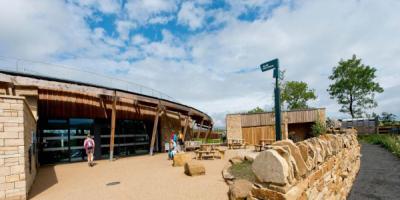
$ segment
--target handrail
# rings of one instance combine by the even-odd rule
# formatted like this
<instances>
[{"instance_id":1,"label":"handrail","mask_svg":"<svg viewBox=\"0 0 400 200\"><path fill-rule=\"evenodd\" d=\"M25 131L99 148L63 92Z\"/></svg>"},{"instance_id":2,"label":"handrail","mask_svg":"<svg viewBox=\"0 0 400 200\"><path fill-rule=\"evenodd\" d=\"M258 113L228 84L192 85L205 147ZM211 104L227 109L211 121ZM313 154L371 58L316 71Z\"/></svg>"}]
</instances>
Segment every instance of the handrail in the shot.
<instances>
[{"instance_id":1,"label":"handrail","mask_svg":"<svg viewBox=\"0 0 400 200\"><path fill-rule=\"evenodd\" d=\"M86 83L100 86L113 88L127 91L144 95L158 98L179 103L177 100L166 94L159 91L130 81L109 76L96 72L79 69L69 66L38 61L0 56L0 69L5 71L21 73L36 76L40 76L59 79L69 81Z\"/></svg>"}]
</instances>

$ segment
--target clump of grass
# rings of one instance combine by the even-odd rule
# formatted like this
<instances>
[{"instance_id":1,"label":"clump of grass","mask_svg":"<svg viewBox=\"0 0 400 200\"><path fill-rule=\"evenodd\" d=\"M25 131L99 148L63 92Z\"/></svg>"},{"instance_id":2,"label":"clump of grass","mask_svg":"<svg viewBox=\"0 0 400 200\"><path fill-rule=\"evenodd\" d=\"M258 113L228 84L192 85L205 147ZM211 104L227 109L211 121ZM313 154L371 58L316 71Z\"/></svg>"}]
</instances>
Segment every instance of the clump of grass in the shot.
<instances>
[{"instance_id":1,"label":"clump of grass","mask_svg":"<svg viewBox=\"0 0 400 200\"><path fill-rule=\"evenodd\" d=\"M241 163L232 165L229 169L229 172L237 179L244 179L254 183L256 180L255 174L253 173L252 168L252 163L246 160Z\"/></svg>"},{"instance_id":2,"label":"clump of grass","mask_svg":"<svg viewBox=\"0 0 400 200\"><path fill-rule=\"evenodd\" d=\"M359 135L359 139L362 141L372 144L375 144L380 145L388 150L398 157L400 158L400 136L392 135L377 134L373 134L371 135Z\"/></svg>"}]
</instances>

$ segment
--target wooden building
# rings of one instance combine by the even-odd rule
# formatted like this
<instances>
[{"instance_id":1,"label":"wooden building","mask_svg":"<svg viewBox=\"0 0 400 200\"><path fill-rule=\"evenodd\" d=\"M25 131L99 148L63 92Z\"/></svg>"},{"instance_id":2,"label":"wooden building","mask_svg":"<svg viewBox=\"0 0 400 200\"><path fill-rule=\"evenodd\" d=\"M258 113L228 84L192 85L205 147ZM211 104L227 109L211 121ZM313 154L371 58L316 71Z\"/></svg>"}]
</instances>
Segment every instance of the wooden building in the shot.
<instances>
[{"instance_id":1,"label":"wooden building","mask_svg":"<svg viewBox=\"0 0 400 200\"><path fill-rule=\"evenodd\" d=\"M353 128L356 129L359 135L366 134L374 134L378 132L379 125L379 121L378 118L355 118L351 119L344 119L340 120L341 122L341 128L345 129L349 128Z\"/></svg>"},{"instance_id":2,"label":"wooden building","mask_svg":"<svg viewBox=\"0 0 400 200\"><path fill-rule=\"evenodd\" d=\"M275 140L275 116L273 112L263 112L265 113L249 114L228 114L226 117L226 121L227 139L243 139L246 143L254 145L259 143L260 140ZM325 122L326 118L325 113L325 108L308 109L282 112L282 138L284 139L288 138L297 141L303 140L310 137L311 127L317 121Z\"/></svg>"},{"instance_id":3,"label":"wooden building","mask_svg":"<svg viewBox=\"0 0 400 200\"><path fill-rule=\"evenodd\" d=\"M201 127L202 131L206 130L210 133L213 125L212 118L203 112L192 107L164 99L123 90L79 82L70 81L34 75L4 71L0 71L0 95L23 97L37 120L37 132L35 140L40 164L80 161L84 160L83 142L87 134L91 135L96 142L95 157L107 159L116 156L125 156L143 154L164 151L165 143L169 141L171 133L183 132L187 140L194 137L198 130L193 131L193 127Z\"/></svg>"}]
</instances>

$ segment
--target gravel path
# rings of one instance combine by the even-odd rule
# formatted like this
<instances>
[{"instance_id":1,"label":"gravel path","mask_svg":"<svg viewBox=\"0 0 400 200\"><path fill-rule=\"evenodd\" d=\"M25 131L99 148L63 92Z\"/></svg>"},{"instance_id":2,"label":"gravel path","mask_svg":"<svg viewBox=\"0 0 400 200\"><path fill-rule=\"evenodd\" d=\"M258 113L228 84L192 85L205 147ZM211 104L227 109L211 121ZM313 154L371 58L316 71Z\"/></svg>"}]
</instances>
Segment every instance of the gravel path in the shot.
<instances>
[{"instance_id":1,"label":"gravel path","mask_svg":"<svg viewBox=\"0 0 400 200\"><path fill-rule=\"evenodd\" d=\"M183 167L171 167L172 161L167 160L167 154L157 154L154 156L141 156L125 158L112 162L105 160L97 161L97 165L90 169L85 162L42 167L40 170L29 194L29 198L35 200L49 200L90 199L107 200L111 199L122 200L134 199L149 200L163 199L180 200L192 199L197 200L224 200L228 199L228 187L221 176L221 172L228 158L221 160L211 160L201 161L205 166L207 175L195 177L189 177L185 175ZM109 186L105 185L111 182L120 182L120 184Z\"/></svg>"},{"instance_id":2,"label":"gravel path","mask_svg":"<svg viewBox=\"0 0 400 200\"><path fill-rule=\"evenodd\" d=\"M396 157L385 149L377 145L362 143L361 150L362 157L361 158L361 167L358 175L354 184L351 192L348 198L350 200L366 200L370 199L379 200L400 200L400 159Z\"/></svg>"}]
</instances>

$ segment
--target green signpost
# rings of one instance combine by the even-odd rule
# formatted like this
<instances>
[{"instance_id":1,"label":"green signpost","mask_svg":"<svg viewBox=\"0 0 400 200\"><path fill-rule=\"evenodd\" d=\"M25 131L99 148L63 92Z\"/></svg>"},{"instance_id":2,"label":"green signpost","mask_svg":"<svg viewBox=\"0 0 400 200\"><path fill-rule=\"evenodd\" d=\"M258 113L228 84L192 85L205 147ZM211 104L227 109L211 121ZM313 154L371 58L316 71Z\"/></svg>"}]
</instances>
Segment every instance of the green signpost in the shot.
<instances>
[{"instance_id":1,"label":"green signpost","mask_svg":"<svg viewBox=\"0 0 400 200\"><path fill-rule=\"evenodd\" d=\"M278 141L282 139L281 128L281 117L280 98L279 78L280 71L279 70L279 60L277 59L275 59L264 63L260 65L261 71L264 72L269 70L274 69L273 74L273 78L275 78L275 91L274 89L275 95L275 123L276 137L276 141Z\"/></svg>"}]
</instances>

